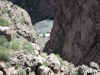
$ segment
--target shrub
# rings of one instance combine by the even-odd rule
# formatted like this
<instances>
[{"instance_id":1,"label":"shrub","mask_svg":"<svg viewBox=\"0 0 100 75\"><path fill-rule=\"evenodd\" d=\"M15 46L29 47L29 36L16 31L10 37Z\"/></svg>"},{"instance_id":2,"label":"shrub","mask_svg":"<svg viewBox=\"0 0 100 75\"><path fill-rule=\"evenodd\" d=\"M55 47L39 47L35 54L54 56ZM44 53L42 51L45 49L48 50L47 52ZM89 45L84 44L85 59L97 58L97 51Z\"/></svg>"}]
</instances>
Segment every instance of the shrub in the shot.
<instances>
[{"instance_id":1,"label":"shrub","mask_svg":"<svg viewBox=\"0 0 100 75\"><path fill-rule=\"evenodd\" d=\"M43 38L45 38L46 37L46 33L43 33Z\"/></svg>"},{"instance_id":2,"label":"shrub","mask_svg":"<svg viewBox=\"0 0 100 75\"><path fill-rule=\"evenodd\" d=\"M0 46L0 61L8 61L9 59L9 49L2 46Z\"/></svg>"},{"instance_id":3,"label":"shrub","mask_svg":"<svg viewBox=\"0 0 100 75\"><path fill-rule=\"evenodd\" d=\"M17 39L13 39L11 42L10 48L16 50L20 50L21 48L21 42Z\"/></svg>"},{"instance_id":4,"label":"shrub","mask_svg":"<svg viewBox=\"0 0 100 75\"><path fill-rule=\"evenodd\" d=\"M70 72L70 75L79 75L79 72Z\"/></svg>"},{"instance_id":5,"label":"shrub","mask_svg":"<svg viewBox=\"0 0 100 75\"><path fill-rule=\"evenodd\" d=\"M15 65L15 69L17 69L21 66L18 64L17 64Z\"/></svg>"},{"instance_id":6,"label":"shrub","mask_svg":"<svg viewBox=\"0 0 100 75\"><path fill-rule=\"evenodd\" d=\"M32 51L33 49L32 44L30 42L26 41L25 41L23 45L23 49L26 51L27 50L28 51Z\"/></svg>"},{"instance_id":7,"label":"shrub","mask_svg":"<svg viewBox=\"0 0 100 75\"><path fill-rule=\"evenodd\" d=\"M59 54L56 54L56 55L58 59L61 58Z\"/></svg>"},{"instance_id":8,"label":"shrub","mask_svg":"<svg viewBox=\"0 0 100 75\"><path fill-rule=\"evenodd\" d=\"M10 42L6 41L7 42L3 43L3 46L7 48L10 48Z\"/></svg>"},{"instance_id":9,"label":"shrub","mask_svg":"<svg viewBox=\"0 0 100 75\"><path fill-rule=\"evenodd\" d=\"M35 72L30 72L29 75L36 75Z\"/></svg>"},{"instance_id":10,"label":"shrub","mask_svg":"<svg viewBox=\"0 0 100 75\"><path fill-rule=\"evenodd\" d=\"M46 58L47 56L47 54L43 52L40 53L41 57Z\"/></svg>"},{"instance_id":11,"label":"shrub","mask_svg":"<svg viewBox=\"0 0 100 75\"><path fill-rule=\"evenodd\" d=\"M56 54L56 56L60 62L62 65L63 63L63 61L59 54Z\"/></svg>"},{"instance_id":12,"label":"shrub","mask_svg":"<svg viewBox=\"0 0 100 75\"><path fill-rule=\"evenodd\" d=\"M0 45L5 47L8 48L9 48L9 42L6 38L5 36L1 35L0 36Z\"/></svg>"},{"instance_id":13,"label":"shrub","mask_svg":"<svg viewBox=\"0 0 100 75\"><path fill-rule=\"evenodd\" d=\"M0 26L8 26L8 20L4 19L5 18L0 17Z\"/></svg>"},{"instance_id":14,"label":"shrub","mask_svg":"<svg viewBox=\"0 0 100 75\"><path fill-rule=\"evenodd\" d=\"M20 70L18 73L18 75L26 75L26 72L24 70Z\"/></svg>"},{"instance_id":15,"label":"shrub","mask_svg":"<svg viewBox=\"0 0 100 75\"><path fill-rule=\"evenodd\" d=\"M2 35L0 35L0 45L1 45L7 41L6 37Z\"/></svg>"}]
</instances>

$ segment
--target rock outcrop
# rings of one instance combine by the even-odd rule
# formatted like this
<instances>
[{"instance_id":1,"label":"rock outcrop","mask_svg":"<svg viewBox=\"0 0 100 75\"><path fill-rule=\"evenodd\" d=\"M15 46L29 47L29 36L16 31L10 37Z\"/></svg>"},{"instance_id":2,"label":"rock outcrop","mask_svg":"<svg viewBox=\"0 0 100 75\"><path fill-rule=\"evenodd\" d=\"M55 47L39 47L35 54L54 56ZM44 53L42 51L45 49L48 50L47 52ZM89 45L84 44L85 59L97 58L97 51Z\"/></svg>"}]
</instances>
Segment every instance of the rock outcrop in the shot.
<instances>
[{"instance_id":1,"label":"rock outcrop","mask_svg":"<svg viewBox=\"0 0 100 75\"><path fill-rule=\"evenodd\" d=\"M32 25L31 19L29 15L26 10L25 10L18 6L9 1L5 0L1 0L0 3L0 24L1 26L6 25L5 28L8 27L10 27L10 31L8 32L13 32L11 33L15 34L15 32L17 37L21 36L25 38L29 41L34 42L35 41L36 33L33 26Z\"/></svg>"},{"instance_id":2,"label":"rock outcrop","mask_svg":"<svg viewBox=\"0 0 100 75\"><path fill-rule=\"evenodd\" d=\"M56 0L56 2L57 8L55 21L53 29L52 29L50 41L48 42L45 48L45 49L48 53L52 53L53 52L58 53L65 59L75 64L75 65L84 64L88 64L88 66L90 62L93 61L99 64L100 66L100 32L99 34L100 28L100 20L99 22L100 17L99 12L100 14L100 1L98 0L60 0Z\"/></svg>"}]
</instances>

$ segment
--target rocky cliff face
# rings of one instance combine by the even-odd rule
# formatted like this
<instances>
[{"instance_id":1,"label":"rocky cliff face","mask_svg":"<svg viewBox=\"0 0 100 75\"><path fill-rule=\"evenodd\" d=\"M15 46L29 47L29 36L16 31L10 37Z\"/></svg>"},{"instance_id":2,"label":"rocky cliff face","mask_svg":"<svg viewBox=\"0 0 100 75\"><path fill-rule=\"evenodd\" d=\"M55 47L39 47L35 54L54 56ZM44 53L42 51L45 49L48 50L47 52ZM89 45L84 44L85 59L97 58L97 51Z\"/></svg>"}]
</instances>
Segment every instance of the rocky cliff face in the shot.
<instances>
[{"instance_id":1,"label":"rocky cliff face","mask_svg":"<svg viewBox=\"0 0 100 75\"><path fill-rule=\"evenodd\" d=\"M19 37L20 36L25 38L29 41L34 42L35 40L36 32L35 32L33 27L32 24L31 19L29 15L26 10L25 10L18 6L13 4L12 2L5 0L1 0L0 3L0 26L7 27L11 28L8 30L11 30L7 32L9 33L12 32L12 33L16 33L16 36Z\"/></svg>"},{"instance_id":2,"label":"rocky cliff face","mask_svg":"<svg viewBox=\"0 0 100 75\"><path fill-rule=\"evenodd\" d=\"M100 33L99 35L100 27L100 20L99 22L100 17L99 12L100 14L100 1L98 0L60 0L58 1L56 0L57 9L55 21L54 26L51 33L51 38L49 42L47 44L45 48L45 51L46 49L48 53L51 52L49 53L53 52L61 54L62 57L67 60L71 62L72 62L77 65L82 64L88 64L92 61L96 62L100 64L100 51L99 53L100 47Z\"/></svg>"}]
</instances>

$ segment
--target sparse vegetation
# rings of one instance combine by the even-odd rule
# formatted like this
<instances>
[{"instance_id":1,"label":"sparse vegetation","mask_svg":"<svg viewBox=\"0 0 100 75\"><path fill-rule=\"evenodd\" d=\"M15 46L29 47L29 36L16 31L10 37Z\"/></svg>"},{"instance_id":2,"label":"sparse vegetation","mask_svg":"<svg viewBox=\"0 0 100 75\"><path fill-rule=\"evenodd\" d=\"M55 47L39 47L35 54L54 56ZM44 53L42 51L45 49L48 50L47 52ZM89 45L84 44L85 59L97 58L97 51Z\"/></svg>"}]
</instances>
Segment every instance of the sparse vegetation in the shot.
<instances>
[{"instance_id":1,"label":"sparse vegetation","mask_svg":"<svg viewBox=\"0 0 100 75\"><path fill-rule=\"evenodd\" d=\"M70 75L79 75L79 72L70 72Z\"/></svg>"},{"instance_id":2,"label":"sparse vegetation","mask_svg":"<svg viewBox=\"0 0 100 75\"><path fill-rule=\"evenodd\" d=\"M18 75L26 75L26 72L24 70L20 70L18 73Z\"/></svg>"},{"instance_id":3,"label":"sparse vegetation","mask_svg":"<svg viewBox=\"0 0 100 75\"><path fill-rule=\"evenodd\" d=\"M8 61L9 59L9 49L2 46L0 46L0 61Z\"/></svg>"},{"instance_id":4,"label":"sparse vegetation","mask_svg":"<svg viewBox=\"0 0 100 75\"><path fill-rule=\"evenodd\" d=\"M48 67L48 64L45 62L43 62L43 65L47 67Z\"/></svg>"},{"instance_id":5,"label":"sparse vegetation","mask_svg":"<svg viewBox=\"0 0 100 75\"><path fill-rule=\"evenodd\" d=\"M13 39L10 44L10 48L16 50L20 50L21 48L21 42L17 39Z\"/></svg>"},{"instance_id":6,"label":"sparse vegetation","mask_svg":"<svg viewBox=\"0 0 100 75\"><path fill-rule=\"evenodd\" d=\"M29 75L36 75L35 72L30 72Z\"/></svg>"},{"instance_id":7,"label":"sparse vegetation","mask_svg":"<svg viewBox=\"0 0 100 75\"><path fill-rule=\"evenodd\" d=\"M22 17L16 16L16 23L21 23L22 25L25 21L24 17Z\"/></svg>"},{"instance_id":8,"label":"sparse vegetation","mask_svg":"<svg viewBox=\"0 0 100 75\"><path fill-rule=\"evenodd\" d=\"M5 36L1 35L0 36L0 45L4 47L9 48L9 41L7 40Z\"/></svg>"},{"instance_id":9,"label":"sparse vegetation","mask_svg":"<svg viewBox=\"0 0 100 75\"><path fill-rule=\"evenodd\" d=\"M8 26L8 20L2 17L0 17L0 26Z\"/></svg>"},{"instance_id":10,"label":"sparse vegetation","mask_svg":"<svg viewBox=\"0 0 100 75\"><path fill-rule=\"evenodd\" d=\"M56 54L57 58L61 58L59 54Z\"/></svg>"},{"instance_id":11,"label":"sparse vegetation","mask_svg":"<svg viewBox=\"0 0 100 75\"><path fill-rule=\"evenodd\" d=\"M46 33L43 33L43 38L45 38L46 37Z\"/></svg>"},{"instance_id":12,"label":"sparse vegetation","mask_svg":"<svg viewBox=\"0 0 100 75\"><path fill-rule=\"evenodd\" d=\"M1 8L1 10L2 14L7 13L8 9L6 8Z\"/></svg>"},{"instance_id":13,"label":"sparse vegetation","mask_svg":"<svg viewBox=\"0 0 100 75\"><path fill-rule=\"evenodd\" d=\"M44 58L48 57L47 56L47 54L42 52L40 52L40 55Z\"/></svg>"},{"instance_id":14,"label":"sparse vegetation","mask_svg":"<svg viewBox=\"0 0 100 75\"><path fill-rule=\"evenodd\" d=\"M26 41L25 41L23 45L23 49L26 51L27 50L28 51L32 51L33 49L32 44L30 42Z\"/></svg>"},{"instance_id":15,"label":"sparse vegetation","mask_svg":"<svg viewBox=\"0 0 100 75\"><path fill-rule=\"evenodd\" d=\"M19 64L16 64L15 69L17 69L21 66Z\"/></svg>"},{"instance_id":16,"label":"sparse vegetation","mask_svg":"<svg viewBox=\"0 0 100 75\"><path fill-rule=\"evenodd\" d=\"M4 35L0 35L0 45L1 45L8 40L6 38Z\"/></svg>"},{"instance_id":17,"label":"sparse vegetation","mask_svg":"<svg viewBox=\"0 0 100 75\"><path fill-rule=\"evenodd\" d=\"M3 46L9 49L10 47L10 43L11 42L7 41L3 43Z\"/></svg>"},{"instance_id":18,"label":"sparse vegetation","mask_svg":"<svg viewBox=\"0 0 100 75\"><path fill-rule=\"evenodd\" d=\"M57 57L61 64L63 64L63 61L59 54L56 54Z\"/></svg>"}]
</instances>

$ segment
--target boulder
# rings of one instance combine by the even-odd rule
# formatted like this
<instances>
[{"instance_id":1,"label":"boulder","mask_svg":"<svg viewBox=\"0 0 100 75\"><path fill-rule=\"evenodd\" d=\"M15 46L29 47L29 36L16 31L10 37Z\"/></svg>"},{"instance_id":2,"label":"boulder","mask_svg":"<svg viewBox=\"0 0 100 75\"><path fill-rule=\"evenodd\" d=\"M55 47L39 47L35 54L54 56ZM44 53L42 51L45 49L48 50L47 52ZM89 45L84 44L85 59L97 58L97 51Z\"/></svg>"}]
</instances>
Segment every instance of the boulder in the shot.
<instances>
[{"instance_id":1,"label":"boulder","mask_svg":"<svg viewBox=\"0 0 100 75\"><path fill-rule=\"evenodd\" d=\"M97 63L93 62L90 62L90 67L97 69L100 69L100 67Z\"/></svg>"},{"instance_id":2,"label":"boulder","mask_svg":"<svg viewBox=\"0 0 100 75\"><path fill-rule=\"evenodd\" d=\"M38 74L36 75L49 75L50 73L50 68L49 68L45 66L40 66L38 69Z\"/></svg>"},{"instance_id":3,"label":"boulder","mask_svg":"<svg viewBox=\"0 0 100 75\"><path fill-rule=\"evenodd\" d=\"M46 60L46 65L47 63L48 67L50 67L54 72L55 73L59 72L61 65L58 59L55 54L54 55L53 53L49 55Z\"/></svg>"}]
</instances>

